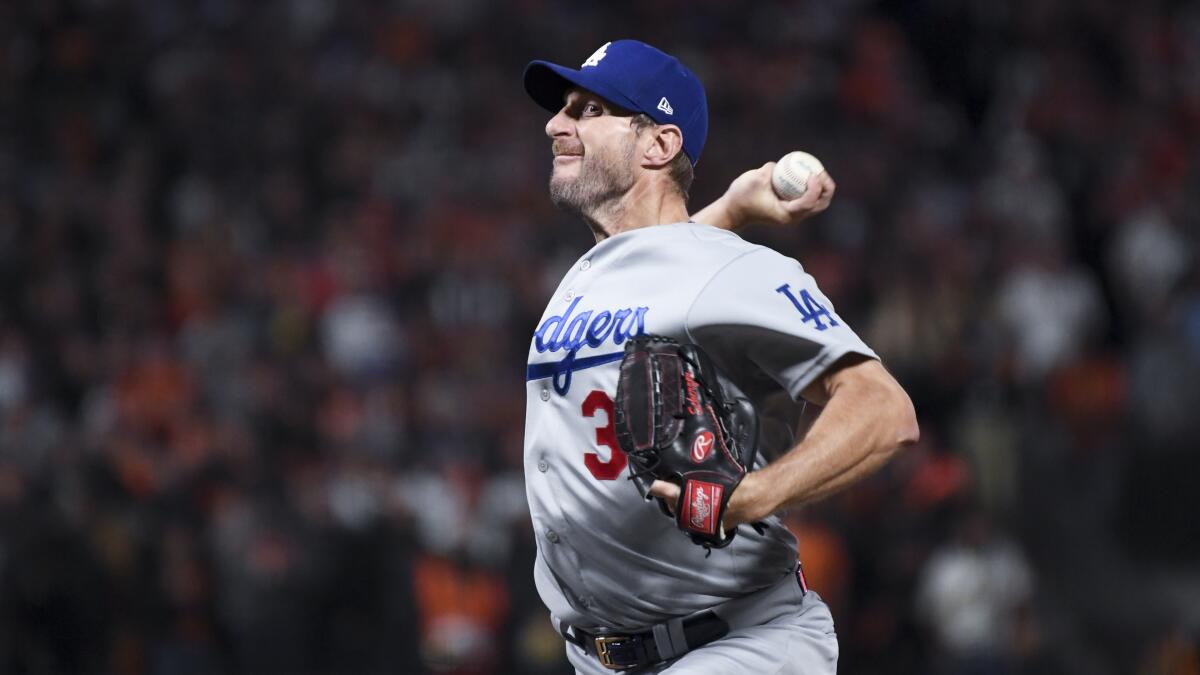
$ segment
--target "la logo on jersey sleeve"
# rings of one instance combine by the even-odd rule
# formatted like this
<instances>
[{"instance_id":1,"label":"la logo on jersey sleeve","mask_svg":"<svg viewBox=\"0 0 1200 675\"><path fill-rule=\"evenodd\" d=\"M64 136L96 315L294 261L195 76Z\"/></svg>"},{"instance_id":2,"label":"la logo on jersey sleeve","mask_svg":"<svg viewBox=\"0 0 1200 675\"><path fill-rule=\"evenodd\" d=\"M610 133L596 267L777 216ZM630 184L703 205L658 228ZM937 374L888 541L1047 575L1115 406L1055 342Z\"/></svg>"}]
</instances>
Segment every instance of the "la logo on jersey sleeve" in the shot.
<instances>
[{"instance_id":1,"label":"la logo on jersey sleeve","mask_svg":"<svg viewBox=\"0 0 1200 675\"><path fill-rule=\"evenodd\" d=\"M791 289L790 284L785 283L774 290L786 297L801 316L804 323L811 323L812 327L819 331L824 331L830 327L835 327L840 325L833 314L823 305L814 298L808 289L802 288L796 293Z\"/></svg>"}]
</instances>

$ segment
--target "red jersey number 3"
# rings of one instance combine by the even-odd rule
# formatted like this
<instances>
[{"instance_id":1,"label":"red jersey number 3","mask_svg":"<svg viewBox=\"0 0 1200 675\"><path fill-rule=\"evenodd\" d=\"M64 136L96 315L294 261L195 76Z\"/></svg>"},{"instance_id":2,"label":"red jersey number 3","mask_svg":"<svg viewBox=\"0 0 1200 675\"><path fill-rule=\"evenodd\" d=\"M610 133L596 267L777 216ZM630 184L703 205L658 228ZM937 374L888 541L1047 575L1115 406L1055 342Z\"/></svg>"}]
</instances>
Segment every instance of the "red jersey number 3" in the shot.
<instances>
[{"instance_id":1,"label":"red jersey number 3","mask_svg":"<svg viewBox=\"0 0 1200 675\"><path fill-rule=\"evenodd\" d=\"M607 461L602 461L598 453L590 451L584 453L584 464L597 480L615 480L626 467L627 460L617 441L614 423L614 401L602 390L592 390L582 402L581 409L583 416L591 418L596 416L597 411L603 411L605 418L604 424L595 428L595 441L598 446L603 446L609 449L611 458Z\"/></svg>"}]
</instances>

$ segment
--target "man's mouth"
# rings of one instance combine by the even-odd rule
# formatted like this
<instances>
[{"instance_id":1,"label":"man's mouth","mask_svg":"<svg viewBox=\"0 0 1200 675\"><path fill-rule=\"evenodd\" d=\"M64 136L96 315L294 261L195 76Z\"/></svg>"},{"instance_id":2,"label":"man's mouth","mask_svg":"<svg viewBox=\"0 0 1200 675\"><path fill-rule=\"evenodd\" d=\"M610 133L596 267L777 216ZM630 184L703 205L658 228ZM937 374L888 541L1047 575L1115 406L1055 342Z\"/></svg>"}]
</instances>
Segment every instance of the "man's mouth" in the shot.
<instances>
[{"instance_id":1,"label":"man's mouth","mask_svg":"<svg viewBox=\"0 0 1200 675\"><path fill-rule=\"evenodd\" d=\"M555 161L561 160L566 161L573 157L581 157L583 153L581 147L575 144L571 144L559 141L552 143L552 151Z\"/></svg>"},{"instance_id":2,"label":"man's mouth","mask_svg":"<svg viewBox=\"0 0 1200 675\"><path fill-rule=\"evenodd\" d=\"M582 161L582 153L570 152L555 152L552 164L554 168L563 167L579 163Z\"/></svg>"}]
</instances>

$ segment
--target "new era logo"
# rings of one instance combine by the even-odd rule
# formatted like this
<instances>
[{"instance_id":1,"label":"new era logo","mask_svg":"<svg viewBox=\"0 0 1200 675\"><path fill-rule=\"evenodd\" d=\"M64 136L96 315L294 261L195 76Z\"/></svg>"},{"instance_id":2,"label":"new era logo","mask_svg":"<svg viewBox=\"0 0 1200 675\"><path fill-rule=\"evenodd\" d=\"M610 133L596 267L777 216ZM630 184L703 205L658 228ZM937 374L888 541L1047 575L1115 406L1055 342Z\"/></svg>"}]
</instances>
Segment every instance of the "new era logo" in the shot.
<instances>
[{"instance_id":1,"label":"new era logo","mask_svg":"<svg viewBox=\"0 0 1200 675\"><path fill-rule=\"evenodd\" d=\"M673 115L673 109L670 103L666 97L662 97L660 101L657 106L658 109L664 112L669 115Z\"/></svg>"},{"instance_id":2,"label":"new era logo","mask_svg":"<svg viewBox=\"0 0 1200 675\"><path fill-rule=\"evenodd\" d=\"M598 49L583 63L581 67L592 67L597 66L602 59L606 56L606 51L611 42L607 42Z\"/></svg>"}]
</instances>

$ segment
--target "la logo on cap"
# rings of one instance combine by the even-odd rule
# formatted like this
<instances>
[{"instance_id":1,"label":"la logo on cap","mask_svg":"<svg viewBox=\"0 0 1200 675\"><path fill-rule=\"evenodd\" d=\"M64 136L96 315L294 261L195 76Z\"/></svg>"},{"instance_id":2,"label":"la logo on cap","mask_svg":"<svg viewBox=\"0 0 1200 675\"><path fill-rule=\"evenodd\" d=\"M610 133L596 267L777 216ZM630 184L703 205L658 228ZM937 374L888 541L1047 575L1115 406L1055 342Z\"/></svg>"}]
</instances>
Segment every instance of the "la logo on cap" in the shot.
<instances>
[{"instance_id":1,"label":"la logo on cap","mask_svg":"<svg viewBox=\"0 0 1200 675\"><path fill-rule=\"evenodd\" d=\"M611 42L611 41L604 44L598 49L583 63L581 67L597 66L602 59L606 56L606 51Z\"/></svg>"}]
</instances>

